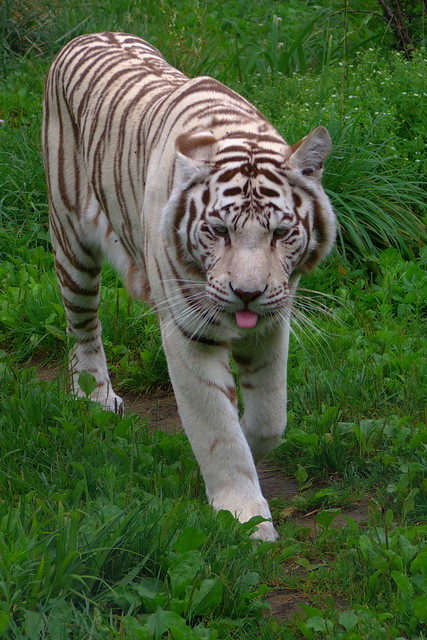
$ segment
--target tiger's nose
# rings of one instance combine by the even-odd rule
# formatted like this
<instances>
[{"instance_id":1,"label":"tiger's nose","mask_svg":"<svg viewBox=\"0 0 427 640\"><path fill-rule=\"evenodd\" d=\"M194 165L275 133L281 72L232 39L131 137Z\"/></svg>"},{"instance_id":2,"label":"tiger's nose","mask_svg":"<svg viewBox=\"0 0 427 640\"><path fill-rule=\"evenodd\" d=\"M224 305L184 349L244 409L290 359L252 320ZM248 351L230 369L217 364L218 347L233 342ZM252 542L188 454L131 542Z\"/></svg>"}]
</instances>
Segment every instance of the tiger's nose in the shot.
<instances>
[{"instance_id":1,"label":"tiger's nose","mask_svg":"<svg viewBox=\"0 0 427 640\"><path fill-rule=\"evenodd\" d=\"M263 294L266 288L266 286L264 290L248 291L246 291L242 289L234 289L230 283L230 286L233 292L246 304L248 304L255 299Z\"/></svg>"}]
</instances>

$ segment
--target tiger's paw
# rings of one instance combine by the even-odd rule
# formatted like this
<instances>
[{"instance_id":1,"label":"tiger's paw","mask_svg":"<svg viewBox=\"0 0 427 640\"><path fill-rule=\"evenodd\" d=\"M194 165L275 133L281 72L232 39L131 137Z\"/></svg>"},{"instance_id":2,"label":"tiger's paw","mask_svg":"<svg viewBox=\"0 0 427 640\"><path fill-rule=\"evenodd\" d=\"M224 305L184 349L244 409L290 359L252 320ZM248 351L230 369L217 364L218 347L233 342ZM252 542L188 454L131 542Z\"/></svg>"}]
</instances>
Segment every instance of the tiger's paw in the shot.
<instances>
[{"instance_id":1,"label":"tiger's paw","mask_svg":"<svg viewBox=\"0 0 427 640\"><path fill-rule=\"evenodd\" d=\"M265 541L276 541L280 537L278 533L272 523L268 521L258 524L255 532L251 536L253 539Z\"/></svg>"},{"instance_id":2,"label":"tiger's paw","mask_svg":"<svg viewBox=\"0 0 427 640\"><path fill-rule=\"evenodd\" d=\"M244 507L241 506L242 502L236 499L236 501L228 499L218 497L210 501L216 511L223 510L229 511L242 523L249 521L253 516L261 516L267 520L256 525L256 530L251 534L251 538L266 541L273 541L278 540L279 536L271 521L272 517L267 502L261 495L259 499L248 504ZM235 506L238 503L238 507Z\"/></svg>"},{"instance_id":3,"label":"tiger's paw","mask_svg":"<svg viewBox=\"0 0 427 640\"><path fill-rule=\"evenodd\" d=\"M119 396L112 392L103 401L95 400L102 404L105 410L113 412L118 414L123 417L124 413L124 403L123 399Z\"/></svg>"},{"instance_id":4,"label":"tiger's paw","mask_svg":"<svg viewBox=\"0 0 427 640\"><path fill-rule=\"evenodd\" d=\"M90 394L89 397L92 401L99 403L105 410L122 415L124 414L124 402L122 398L116 394L115 394L110 385L102 385ZM78 384L75 392L78 397L88 397L86 392L81 389Z\"/></svg>"},{"instance_id":5,"label":"tiger's paw","mask_svg":"<svg viewBox=\"0 0 427 640\"><path fill-rule=\"evenodd\" d=\"M105 410L122 415L124 414L124 403L123 399L119 396L112 390L111 385L105 385L90 394L90 399L102 405Z\"/></svg>"}]
</instances>

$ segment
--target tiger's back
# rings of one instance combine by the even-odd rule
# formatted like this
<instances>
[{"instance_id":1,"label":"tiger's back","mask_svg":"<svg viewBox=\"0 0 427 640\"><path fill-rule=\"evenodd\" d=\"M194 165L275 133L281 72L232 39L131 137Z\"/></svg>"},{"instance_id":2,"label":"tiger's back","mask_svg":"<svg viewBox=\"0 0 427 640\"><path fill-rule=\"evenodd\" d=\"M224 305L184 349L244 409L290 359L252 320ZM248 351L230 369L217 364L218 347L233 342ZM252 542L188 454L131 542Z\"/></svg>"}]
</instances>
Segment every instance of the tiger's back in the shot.
<instances>
[{"instance_id":1,"label":"tiger's back","mask_svg":"<svg viewBox=\"0 0 427 640\"><path fill-rule=\"evenodd\" d=\"M59 177L57 184L51 184L68 208L78 211L86 210L86 202L69 201L74 197L85 198L84 185L86 177L104 211L108 213L116 233L124 222L123 242L131 237L140 223L147 187L150 200L167 199L172 188L175 153L174 141L183 131L208 130L213 121L242 122L262 116L248 102L210 77L190 79L167 63L159 51L139 38L126 34L101 33L79 37L72 41L61 51L51 68L45 87L45 110L44 145L48 180L53 182L57 170ZM72 151L63 149L62 141L73 142L76 177L80 170L84 175L81 186L61 177L70 159L67 155ZM158 183L157 174L160 162L165 179ZM154 173L155 188L150 191L151 177ZM140 252L141 243L133 245L136 254ZM48 170L51 165L56 166L54 171ZM192 126L186 128L188 120ZM55 141L56 129L59 135Z\"/></svg>"},{"instance_id":2,"label":"tiger's back","mask_svg":"<svg viewBox=\"0 0 427 640\"><path fill-rule=\"evenodd\" d=\"M328 133L321 127L290 147L257 109L239 95L210 77L190 79L166 63L161 54L149 44L129 34L102 33L78 37L61 50L51 68L45 87L43 145L49 196L51 233L57 273L67 314L68 330L76 338L70 361L75 391L82 394L77 381L82 370L92 372L98 386L92 397L114 411L122 404L110 385L98 318L100 271L105 256L122 275L131 294L148 300L158 311L166 355L180 414L203 474L209 499L216 509L227 508L243 520L260 514L269 519L271 513L259 487L254 461L264 457L284 432L286 409L286 366L290 315L299 277L320 262L333 246L336 218L321 186L322 164L331 146ZM243 418L239 420L233 376L229 364L230 351L238 368L245 407ZM273 540L276 534L271 522L260 524L258 536Z\"/></svg>"}]
</instances>

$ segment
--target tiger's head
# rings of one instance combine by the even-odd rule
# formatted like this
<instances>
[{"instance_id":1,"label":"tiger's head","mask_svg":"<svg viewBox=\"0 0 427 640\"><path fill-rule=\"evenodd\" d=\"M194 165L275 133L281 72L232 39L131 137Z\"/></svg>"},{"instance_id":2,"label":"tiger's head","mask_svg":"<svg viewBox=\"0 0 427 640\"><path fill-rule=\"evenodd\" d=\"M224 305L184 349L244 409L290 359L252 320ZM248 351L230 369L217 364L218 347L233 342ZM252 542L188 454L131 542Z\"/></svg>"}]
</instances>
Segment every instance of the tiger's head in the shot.
<instances>
[{"instance_id":1,"label":"tiger's head","mask_svg":"<svg viewBox=\"0 0 427 640\"><path fill-rule=\"evenodd\" d=\"M323 163L331 148L330 135L324 127L319 127L293 146L287 145L272 128L266 133L264 124L262 133L231 133L221 138L210 131L199 131L178 136L173 193L163 213L162 231L169 253L173 252L177 279L183 281L188 297L199 310L211 317L209 324L236 330L261 329L289 316L293 296L300 276L310 271L329 253L335 240L336 226L334 213L321 184ZM200 288L203 282L203 294L191 294L191 280Z\"/></svg>"}]
</instances>

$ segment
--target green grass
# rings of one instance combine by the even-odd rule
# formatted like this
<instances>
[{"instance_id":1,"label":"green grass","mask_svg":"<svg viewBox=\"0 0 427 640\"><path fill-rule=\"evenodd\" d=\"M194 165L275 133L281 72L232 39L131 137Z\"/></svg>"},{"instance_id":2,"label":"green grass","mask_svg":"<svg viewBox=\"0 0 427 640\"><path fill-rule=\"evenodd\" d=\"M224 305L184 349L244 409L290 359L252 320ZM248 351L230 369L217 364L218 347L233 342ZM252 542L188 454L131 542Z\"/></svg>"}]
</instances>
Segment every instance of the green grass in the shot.
<instances>
[{"instance_id":1,"label":"green grass","mask_svg":"<svg viewBox=\"0 0 427 640\"><path fill-rule=\"evenodd\" d=\"M130 628L131 637L140 637L145 624L168 625L183 629L186 638L215 638L212 616L223 619L222 626L244 628L246 617L259 617L260 607L258 596L265 591L259 584L259 574L270 545L253 546L246 534L253 526L238 527L229 513L216 518L206 504L200 504L200 484L197 466L183 435L148 435L145 425L132 416L121 419L84 400L77 403L54 384L39 384L35 370L21 371L11 368L3 357L0 373L2 392L2 435L5 452L0 477L0 489L3 499L0 517L1 582L0 623L1 637L28 638L50 638L67 637L86 638L88 633L98 637L108 629L111 637L123 637L119 629ZM186 623L202 629L186 632Z\"/></svg>"},{"instance_id":2,"label":"green grass","mask_svg":"<svg viewBox=\"0 0 427 640\"><path fill-rule=\"evenodd\" d=\"M0 211L0 423L3 453L0 462L0 638L22 640L131 639L306 640L424 640L427 608L426 515L427 374L425 356L427 276L425 188L426 134L424 126L426 59L421 47L409 60L390 49L392 38L371 2L360 0L355 12L346 12L343 2L304 3L168 1L137 3L129 0L59 4L46 0L7 1L2 10L0 145L1 176ZM68 396L65 382L42 383L30 363L51 361L64 368L68 346L64 313L55 279L47 225L47 203L40 149L41 96L45 73L55 52L75 34L103 29L129 30L155 43L171 62L190 74L209 73L230 84L259 106L291 143L320 123L328 127L335 143L325 171L325 184L341 221L337 250L327 264L303 281L299 306L308 319L296 322L289 363L289 428L271 461L299 486L294 496L271 501L281 537L279 544L254 544L247 534L256 523L240 526L228 513L214 514L206 502L202 479L185 435L151 433L143 417L110 415L91 403ZM157 323L142 304L131 300L109 266L104 267L102 317L106 349L117 389L155 392L169 384ZM298 614L281 621L269 617L264 598L269 590L280 589L302 602ZM366 513L359 524L347 515L359 507ZM313 305L326 305L322 314ZM421 38L423 21L416 23Z\"/></svg>"}]
</instances>

